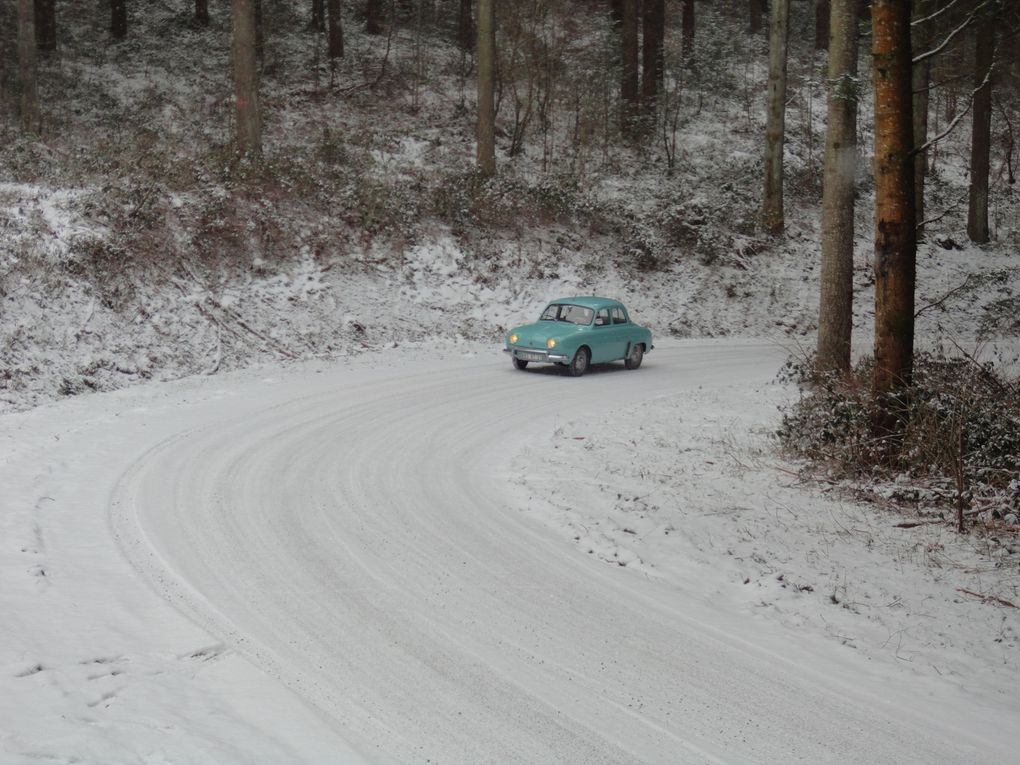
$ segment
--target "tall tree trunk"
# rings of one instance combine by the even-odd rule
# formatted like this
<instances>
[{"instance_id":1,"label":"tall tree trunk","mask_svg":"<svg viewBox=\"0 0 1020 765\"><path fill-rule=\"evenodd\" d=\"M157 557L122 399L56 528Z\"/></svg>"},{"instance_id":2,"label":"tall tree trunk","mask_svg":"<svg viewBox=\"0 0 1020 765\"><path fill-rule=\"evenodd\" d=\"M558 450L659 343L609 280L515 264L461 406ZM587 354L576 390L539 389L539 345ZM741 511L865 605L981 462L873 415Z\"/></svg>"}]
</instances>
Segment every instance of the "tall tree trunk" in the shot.
<instances>
[{"instance_id":1,"label":"tall tree trunk","mask_svg":"<svg viewBox=\"0 0 1020 765\"><path fill-rule=\"evenodd\" d=\"M973 104L968 226L968 236L973 242L981 244L989 242L990 236L988 216L992 91L991 75L994 62L995 32L995 16L989 12L978 21L975 36L976 45L974 78L976 91Z\"/></svg>"},{"instance_id":2,"label":"tall tree trunk","mask_svg":"<svg viewBox=\"0 0 1020 765\"><path fill-rule=\"evenodd\" d=\"M310 25L312 30L316 32L320 32L325 31L326 27L325 8L325 4L324 0L312 0L311 15Z\"/></svg>"},{"instance_id":3,"label":"tall tree trunk","mask_svg":"<svg viewBox=\"0 0 1020 765\"><path fill-rule=\"evenodd\" d=\"M764 13L766 9L766 4L765 0L749 0L749 32L753 35L760 33L763 27L763 23Z\"/></svg>"},{"instance_id":4,"label":"tall tree trunk","mask_svg":"<svg viewBox=\"0 0 1020 765\"><path fill-rule=\"evenodd\" d=\"M478 0L477 13L477 39L476 43L478 106L476 142L477 146L477 167L480 173L488 177L494 176L496 172L495 145L495 21L493 4L495 0Z\"/></svg>"},{"instance_id":5,"label":"tall tree trunk","mask_svg":"<svg viewBox=\"0 0 1020 765\"><path fill-rule=\"evenodd\" d=\"M55 0L35 0L34 6L35 35L37 51L50 52L56 50L57 44L56 27Z\"/></svg>"},{"instance_id":6,"label":"tall tree trunk","mask_svg":"<svg viewBox=\"0 0 1020 765\"><path fill-rule=\"evenodd\" d=\"M344 57L344 43L342 22L341 15L341 0L326 0L328 15L328 57L332 60L338 59Z\"/></svg>"},{"instance_id":7,"label":"tall tree trunk","mask_svg":"<svg viewBox=\"0 0 1020 765\"><path fill-rule=\"evenodd\" d=\"M255 0L231 0L233 31L232 49L233 73L236 101L236 142L238 152L243 155L257 155L261 153L261 122L259 102L256 48L256 27Z\"/></svg>"},{"instance_id":8,"label":"tall tree trunk","mask_svg":"<svg viewBox=\"0 0 1020 765\"><path fill-rule=\"evenodd\" d=\"M256 60L260 63L264 61L265 51L265 32L263 10L263 0L252 0L254 19Z\"/></svg>"},{"instance_id":9,"label":"tall tree trunk","mask_svg":"<svg viewBox=\"0 0 1020 765\"><path fill-rule=\"evenodd\" d=\"M611 25L613 29L618 29L622 25L624 12L623 7L624 0L609 0Z\"/></svg>"},{"instance_id":10,"label":"tall tree trunk","mask_svg":"<svg viewBox=\"0 0 1020 765\"><path fill-rule=\"evenodd\" d=\"M875 129L875 324L873 393L879 405L875 420L876 432L882 436L898 434L901 426L887 404L887 395L909 385L912 377L916 240L912 151L913 141L911 74L910 4L901 0L874 0L871 10L872 20Z\"/></svg>"},{"instance_id":11,"label":"tall tree trunk","mask_svg":"<svg viewBox=\"0 0 1020 765\"><path fill-rule=\"evenodd\" d=\"M870 24L872 19L871 8L872 0L859 0L858 11L858 19L863 23Z\"/></svg>"},{"instance_id":12,"label":"tall tree trunk","mask_svg":"<svg viewBox=\"0 0 1020 765\"><path fill-rule=\"evenodd\" d=\"M622 63L621 86L621 131L624 136L631 137L635 135L640 107L638 56L639 52L638 19L638 0L623 0L623 19L621 29L621 59Z\"/></svg>"},{"instance_id":13,"label":"tall tree trunk","mask_svg":"<svg viewBox=\"0 0 1020 765\"><path fill-rule=\"evenodd\" d=\"M685 62L691 62L694 56L695 38L695 11L694 0L683 0L682 11L682 57Z\"/></svg>"},{"instance_id":14,"label":"tall tree trunk","mask_svg":"<svg viewBox=\"0 0 1020 765\"><path fill-rule=\"evenodd\" d=\"M665 0L643 0L642 33L643 38L641 92L642 107L647 117L653 120L664 68L663 61L664 28L665 20Z\"/></svg>"},{"instance_id":15,"label":"tall tree trunk","mask_svg":"<svg viewBox=\"0 0 1020 765\"><path fill-rule=\"evenodd\" d=\"M111 18L110 32L114 39L124 39L127 35L127 19L126 0L110 0Z\"/></svg>"},{"instance_id":16,"label":"tall tree trunk","mask_svg":"<svg viewBox=\"0 0 1020 765\"><path fill-rule=\"evenodd\" d=\"M927 142L930 82L931 74L931 58L927 58L914 64L912 70L913 109L913 139L916 153L914 159L915 211L918 235L922 235L925 210L925 185L928 167L928 151L918 151ZM932 22L918 23L912 28L912 38L913 50L919 53L926 52L930 48L933 37ZM915 20L926 17L932 10L932 0L920 0L916 7Z\"/></svg>"},{"instance_id":17,"label":"tall tree trunk","mask_svg":"<svg viewBox=\"0 0 1020 765\"><path fill-rule=\"evenodd\" d=\"M769 68L767 98L767 122L765 148L765 184L762 217L765 230L772 235L780 235L784 232L783 161L785 133L785 108L787 77L787 58L788 24L790 0L773 0L770 17L769 50Z\"/></svg>"},{"instance_id":18,"label":"tall tree trunk","mask_svg":"<svg viewBox=\"0 0 1020 765\"><path fill-rule=\"evenodd\" d=\"M830 23L831 5L830 0L816 0L815 5L815 50L828 50L830 42Z\"/></svg>"},{"instance_id":19,"label":"tall tree trunk","mask_svg":"<svg viewBox=\"0 0 1020 765\"><path fill-rule=\"evenodd\" d=\"M383 32L383 10L382 6L383 0L366 0L365 7L365 13L366 23L365 30L367 34L378 35Z\"/></svg>"},{"instance_id":20,"label":"tall tree trunk","mask_svg":"<svg viewBox=\"0 0 1020 765\"><path fill-rule=\"evenodd\" d=\"M33 0L17 0L17 31L19 110L19 119L21 130L28 133L37 131L39 127L39 117L36 80L36 48L35 11Z\"/></svg>"},{"instance_id":21,"label":"tall tree trunk","mask_svg":"<svg viewBox=\"0 0 1020 765\"><path fill-rule=\"evenodd\" d=\"M469 52L475 49L475 34L474 23L472 17L472 4L471 0L458 0L457 35L458 44L463 51Z\"/></svg>"},{"instance_id":22,"label":"tall tree trunk","mask_svg":"<svg viewBox=\"0 0 1020 765\"><path fill-rule=\"evenodd\" d=\"M857 0L832 0L830 15L828 81L828 97L822 207L822 260L816 366L819 371L845 373L850 370L853 295L854 227L855 181L857 166L858 52Z\"/></svg>"},{"instance_id":23,"label":"tall tree trunk","mask_svg":"<svg viewBox=\"0 0 1020 765\"><path fill-rule=\"evenodd\" d=\"M210 19L208 9L208 0L195 0L195 20L199 25L208 26L210 22Z\"/></svg>"}]
</instances>

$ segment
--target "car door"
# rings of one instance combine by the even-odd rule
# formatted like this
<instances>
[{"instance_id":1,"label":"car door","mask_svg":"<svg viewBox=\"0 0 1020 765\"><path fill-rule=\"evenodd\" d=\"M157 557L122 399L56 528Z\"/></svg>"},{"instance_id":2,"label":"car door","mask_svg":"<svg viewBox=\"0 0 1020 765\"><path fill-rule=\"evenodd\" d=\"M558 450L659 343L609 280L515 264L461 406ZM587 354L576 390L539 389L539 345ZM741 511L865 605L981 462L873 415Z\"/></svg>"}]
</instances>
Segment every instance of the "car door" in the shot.
<instances>
[{"instance_id":1,"label":"car door","mask_svg":"<svg viewBox=\"0 0 1020 765\"><path fill-rule=\"evenodd\" d=\"M620 359L625 358L629 350L630 343L633 338L633 326L630 322L625 309L621 306L615 306L611 308L610 313L613 331L613 347L614 359Z\"/></svg>"},{"instance_id":2,"label":"car door","mask_svg":"<svg viewBox=\"0 0 1020 765\"><path fill-rule=\"evenodd\" d=\"M598 363L603 363L624 358L627 350L627 325L619 323L621 318L625 320L625 313L614 314L617 309L606 307L597 311L593 328L593 336L592 361Z\"/></svg>"},{"instance_id":3,"label":"car door","mask_svg":"<svg viewBox=\"0 0 1020 765\"><path fill-rule=\"evenodd\" d=\"M603 363L614 359L615 346L614 331L612 320L609 308L605 307L597 310L594 319L589 344L592 349L592 363Z\"/></svg>"}]
</instances>

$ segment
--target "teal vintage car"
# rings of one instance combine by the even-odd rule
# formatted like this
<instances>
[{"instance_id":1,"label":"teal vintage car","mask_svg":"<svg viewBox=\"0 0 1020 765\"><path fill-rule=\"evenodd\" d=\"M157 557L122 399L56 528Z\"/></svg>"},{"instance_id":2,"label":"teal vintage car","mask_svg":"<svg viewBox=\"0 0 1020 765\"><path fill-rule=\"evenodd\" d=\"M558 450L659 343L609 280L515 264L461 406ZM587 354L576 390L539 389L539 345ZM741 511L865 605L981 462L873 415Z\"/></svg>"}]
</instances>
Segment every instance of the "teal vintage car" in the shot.
<instances>
[{"instance_id":1,"label":"teal vintage car","mask_svg":"<svg viewBox=\"0 0 1020 765\"><path fill-rule=\"evenodd\" d=\"M641 365L644 355L653 349L651 331L631 321L625 306L619 301L601 297L572 297L553 301L546 306L537 322L512 328L506 335L504 351L509 353L514 367L522 371L531 363L548 363L562 365L568 374L575 377L583 375L592 364L623 360L627 369L637 369Z\"/></svg>"}]
</instances>

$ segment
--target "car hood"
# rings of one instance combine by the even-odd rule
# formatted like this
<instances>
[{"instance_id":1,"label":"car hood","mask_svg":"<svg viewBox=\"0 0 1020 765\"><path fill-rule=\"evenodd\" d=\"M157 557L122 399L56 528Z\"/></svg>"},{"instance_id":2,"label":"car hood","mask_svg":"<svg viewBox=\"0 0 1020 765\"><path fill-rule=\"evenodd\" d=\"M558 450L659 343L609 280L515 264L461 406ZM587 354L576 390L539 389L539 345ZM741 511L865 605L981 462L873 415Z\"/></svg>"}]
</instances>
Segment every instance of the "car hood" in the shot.
<instances>
[{"instance_id":1,"label":"car hood","mask_svg":"<svg viewBox=\"0 0 1020 765\"><path fill-rule=\"evenodd\" d=\"M583 327L569 324L552 322L537 322L537 323L516 327L508 332L508 336L514 334L518 335L517 345L540 348L544 348L550 338L558 341L583 329Z\"/></svg>"}]
</instances>

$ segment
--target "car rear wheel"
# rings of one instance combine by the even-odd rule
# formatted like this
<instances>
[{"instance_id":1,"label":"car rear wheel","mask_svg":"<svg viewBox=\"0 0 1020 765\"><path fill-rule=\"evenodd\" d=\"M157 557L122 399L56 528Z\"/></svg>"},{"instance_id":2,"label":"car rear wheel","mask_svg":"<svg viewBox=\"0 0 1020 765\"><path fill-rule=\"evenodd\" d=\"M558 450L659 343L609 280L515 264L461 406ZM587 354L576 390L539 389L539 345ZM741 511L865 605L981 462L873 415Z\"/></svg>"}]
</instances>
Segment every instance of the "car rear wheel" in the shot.
<instances>
[{"instance_id":1,"label":"car rear wheel","mask_svg":"<svg viewBox=\"0 0 1020 765\"><path fill-rule=\"evenodd\" d=\"M590 361L590 351L585 347L580 347L567 368L568 375L575 377L581 377L588 369Z\"/></svg>"},{"instance_id":2,"label":"car rear wheel","mask_svg":"<svg viewBox=\"0 0 1020 765\"><path fill-rule=\"evenodd\" d=\"M644 349L644 345L639 343L632 346L628 355L625 359L625 367L628 369L636 369L640 367L643 359Z\"/></svg>"},{"instance_id":3,"label":"car rear wheel","mask_svg":"<svg viewBox=\"0 0 1020 765\"><path fill-rule=\"evenodd\" d=\"M521 360L514 356L512 356L512 363L515 369L521 370L525 370L527 367L529 362L525 360Z\"/></svg>"}]
</instances>

